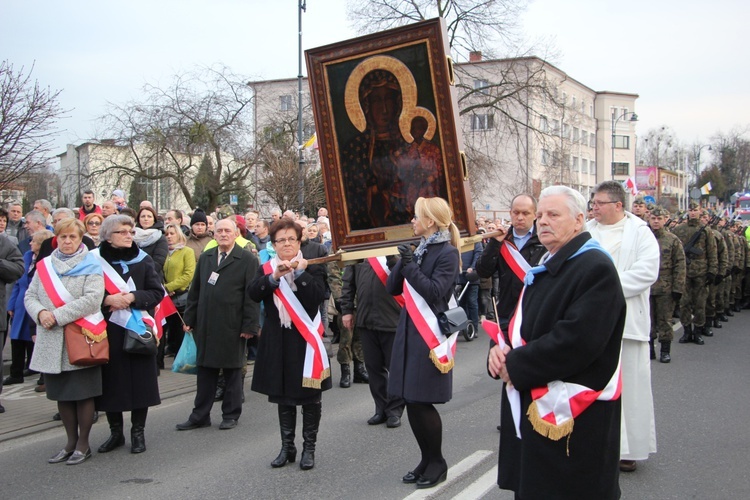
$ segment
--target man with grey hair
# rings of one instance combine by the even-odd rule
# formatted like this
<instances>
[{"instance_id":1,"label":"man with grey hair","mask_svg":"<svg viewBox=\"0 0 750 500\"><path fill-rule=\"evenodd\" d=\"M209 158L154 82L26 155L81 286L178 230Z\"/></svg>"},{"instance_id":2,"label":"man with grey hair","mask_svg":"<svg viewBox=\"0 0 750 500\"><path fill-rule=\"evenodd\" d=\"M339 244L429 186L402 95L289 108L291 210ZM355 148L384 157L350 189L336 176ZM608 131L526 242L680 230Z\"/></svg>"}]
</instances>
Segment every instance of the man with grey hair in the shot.
<instances>
[{"instance_id":1,"label":"man with grey hair","mask_svg":"<svg viewBox=\"0 0 750 500\"><path fill-rule=\"evenodd\" d=\"M33 210L26 214L24 223L25 237L23 240L19 239L18 247L22 255L27 251L31 249L30 244L31 238L35 232L44 229L52 231L52 227L47 225L45 216L40 211Z\"/></svg>"},{"instance_id":2,"label":"man with grey hair","mask_svg":"<svg viewBox=\"0 0 750 500\"><path fill-rule=\"evenodd\" d=\"M539 265L528 272L507 341L491 348L488 363L489 374L506 382L502 397L498 482L500 488L513 490L518 498L559 498L564 491L566 498L620 498L618 466L619 454L620 402L618 390L620 347L626 312L625 301L612 259L584 229L585 200L581 194L565 186L551 186L542 191L536 212L538 238L547 250ZM584 401L573 399L582 387L595 396ZM548 412L555 416L551 421L547 418Z\"/></svg>"},{"instance_id":3,"label":"man with grey hair","mask_svg":"<svg viewBox=\"0 0 750 500\"><path fill-rule=\"evenodd\" d=\"M51 214L52 210L52 205L48 200L44 199L40 199L35 201L33 205L33 210L38 211L44 216L47 225L52 225L52 218Z\"/></svg>"},{"instance_id":4,"label":"man with grey hair","mask_svg":"<svg viewBox=\"0 0 750 500\"><path fill-rule=\"evenodd\" d=\"M281 210L277 208L276 208L271 211L271 223L275 222L281 218L282 214Z\"/></svg>"},{"instance_id":5,"label":"man with grey hair","mask_svg":"<svg viewBox=\"0 0 750 500\"><path fill-rule=\"evenodd\" d=\"M118 213L115 203L111 200L107 200L102 203L101 208L101 214L105 219L110 216Z\"/></svg>"},{"instance_id":6,"label":"man with grey hair","mask_svg":"<svg viewBox=\"0 0 750 500\"><path fill-rule=\"evenodd\" d=\"M595 187L591 204L595 219L588 222L586 228L597 241L611 254L616 266L627 305L627 313L622 346L622 403L621 458L620 469L626 473L636 470L636 460L646 460L650 453L656 453L655 423L651 382L649 341L651 328L650 309L650 286L656 282L659 272L660 254L659 245L648 225L639 217L625 210L625 190L618 181L605 181Z\"/></svg>"},{"instance_id":7,"label":"man with grey hair","mask_svg":"<svg viewBox=\"0 0 750 500\"><path fill-rule=\"evenodd\" d=\"M24 222L23 217L23 210L21 202L12 201L8 206L8 221L6 231L9 235L16 237L20 241L27 236L23 227Z\"/></svg>"}]
</instances>

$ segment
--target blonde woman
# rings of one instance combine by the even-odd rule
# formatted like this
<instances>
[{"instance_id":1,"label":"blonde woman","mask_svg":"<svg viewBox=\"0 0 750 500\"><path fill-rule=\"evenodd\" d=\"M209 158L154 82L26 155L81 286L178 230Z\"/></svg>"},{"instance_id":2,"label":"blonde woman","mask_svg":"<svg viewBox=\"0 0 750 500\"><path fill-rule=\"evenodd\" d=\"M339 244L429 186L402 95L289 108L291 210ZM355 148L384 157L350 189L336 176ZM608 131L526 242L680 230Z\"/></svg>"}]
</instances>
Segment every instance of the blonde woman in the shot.
<instances>
[{"instance_id":1,"label":"blonde woman","mask_svg":"<svg viewBox=\"0 0 750 500\"><path fill-rule=\"evenodd\" d=\"M452 362L443 362L435 355L436 348L429 346L421 335L433 332L420 332L406 307L402 309L394 341L390 369L388 392L392 397L402 397L405 401L410 425L421 452L421 462L401 479L406 483L416 483L417 488L428 488L446 480L448 467L442 453L442 422L435 405L448 402L452 396ZM407 283L411 286L412 296L418 295L424 302L418 313L423 316L436 315L449 309L449 302L461 267L458 249L459 232L452 220L451 208L442 198L420 198L416 202L412 225L415 236L421 237L419 245L414 251L409 243L398 246L401 258L391 271L387 281L387 290L394 295L402 295Z\"/></svg>"},{"instance_id":2,"label":"blonde woman","mask_svg":"<svg viewBox=\"0 0 750 500\"><path fill-rule=\"evenodd\" d=\"M187 239L178 224L168 224L165 230L165 234L169 252L164 265L164 273L165 289L172 299L181 315L184 311L187 298L187 292L196 268L196 261L194 251L186 246ZM179 315L172 315L167 317L168 333L168 340L166 346L170 354L176 354L181 346L184 335L182 322ZM163 369L163 353L160 353L159 367Z\"/></svg>"}]
</instances>

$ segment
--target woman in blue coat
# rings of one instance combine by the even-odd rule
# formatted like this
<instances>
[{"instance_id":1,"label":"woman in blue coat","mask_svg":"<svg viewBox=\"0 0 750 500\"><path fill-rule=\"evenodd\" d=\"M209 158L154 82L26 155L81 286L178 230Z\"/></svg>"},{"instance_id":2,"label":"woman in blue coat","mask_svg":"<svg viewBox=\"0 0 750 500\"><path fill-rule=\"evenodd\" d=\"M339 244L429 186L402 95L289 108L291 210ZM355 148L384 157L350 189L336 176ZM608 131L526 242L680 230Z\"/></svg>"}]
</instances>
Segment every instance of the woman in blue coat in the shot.
<instances>
[{"instance_id":1,"label":"woman in blue coat","mask_svg":"<svg viewBox=\"0 0 750 500\"><path fill-rule=\"evenodd\" d=\"M446 480L448 467L442 453L442 421L434 405L449 401L452 396L452 363L441 362L438 355L427 344L406 307L401 312L393 347L388 392L392 397L401 397L405 400L410 426L421 450L421 460L417 467L403 477L404 483L416 483L417 488L428 488ZM419 245L413 252L409 244L399 245L400 260L392 270L387 282L388 291L394 295L402 294L408 282L412 289L425 303L419 313L427 316L436 315L447 310L460 269L458 246L460 236L457 227L452 222L452 212L446 201L440 198L419 198L415 205L415 215L412 221L414 235L422 237Z\"/></svg>"}]
</instances>

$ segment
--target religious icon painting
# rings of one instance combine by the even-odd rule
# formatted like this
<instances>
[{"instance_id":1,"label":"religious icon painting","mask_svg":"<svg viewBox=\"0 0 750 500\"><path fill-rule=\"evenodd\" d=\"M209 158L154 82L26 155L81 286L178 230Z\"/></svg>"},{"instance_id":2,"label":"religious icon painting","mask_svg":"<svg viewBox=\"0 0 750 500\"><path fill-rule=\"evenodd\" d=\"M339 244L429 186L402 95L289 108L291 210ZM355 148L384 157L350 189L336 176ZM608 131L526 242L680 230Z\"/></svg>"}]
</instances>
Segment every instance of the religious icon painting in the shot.
<instances>
[{"instance_id":1,"label":"religious icon painting","mask_svg":"<svg viewBox=\"0 0 750 500\"><path fill-rule=\"evenodd\" d=\"M462 160L461 139L455 126L458 116L451 64L446 44L443 20L435 19L306 51L308 73L323 174L335 248L358 249L391 246L400 241L412 239L411 223L415 202L420 197L443 197L452 206L456 223L464 236L473 232L473 213L465 164Z\"/></svg>"}]
</instances>

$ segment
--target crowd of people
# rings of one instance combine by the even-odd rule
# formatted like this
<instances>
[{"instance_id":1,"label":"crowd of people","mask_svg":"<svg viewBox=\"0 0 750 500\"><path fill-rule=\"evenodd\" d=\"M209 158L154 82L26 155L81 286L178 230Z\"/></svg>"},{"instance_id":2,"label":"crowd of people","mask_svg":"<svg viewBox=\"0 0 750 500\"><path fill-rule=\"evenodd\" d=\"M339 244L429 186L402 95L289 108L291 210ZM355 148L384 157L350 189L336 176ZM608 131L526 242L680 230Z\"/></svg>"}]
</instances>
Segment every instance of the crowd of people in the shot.
<instances>
[{"instance_id":1,"label":"crowd of people","mask_svg":"<svg viewBox=\"0 0 750 500\"><path fill-rule=\"evenodd\" d=\"M186 431L211 426L210 411L215 401L222 401L220 430L235 429L241 416L248 359L255 359L252 388L277 406L282 451L270 464L274 469L296 461L297 407L301 407L303 444L298 466L305 471L314 467L323 392L332 387L330 356L322 339L329 332L339 344L340 388L368 382L376 412L366 423L399 428L404 410L420 451L420 462L401 479L422 489L446 480L448 466L442 453L442 422L436 406L451 400L456 336L440 328L440 317L452 308L456 285L463 289L461 305L476 330L485 319L494 322L499 333L487 356L488 375L503 381L498 484L524 498L568 497L573 498L619 498L618 471L632 472L657 449L650 361L671 362L675 317L684 328L679 343L699 345L750 303L750 253L742 222L718 216L691 202L687 213L674 215L637 197L627 211L625 189L615 181L598 184L589 201L572 189L556 185L543 190L538 201L529 194L518 194L511 202L510 221L477 219L477 230L486 237L463 252L449 204L439 198L418 198L411 224L419 245L401 244L396 255L369 258L342 269L325 258L331 253L331 234L325 207L314 218L274 209L267 220L256 211L236 215L228 206L209 214L198 208L188 215L175 208L160 215L147 200L136 210L127 206L120 189L99 206L92 191L82 193L83 204L76 212L38 199L26 216L18 202L0 210L0 284L4 284L0 328L11 340L11 367L2 385L14 385L40 373L35 390L56 401L68 442L48 462L75 465L92 457L89 432L100 411L105 413L111 435L97 449L104 454L126 445L123 412L131 412L131 453L146 452L145 427L149 407L159 404L158 377L167 357L176 355L189 334L198 349L195 408L177 430ZM104 365L84 366L70 362L65 338L71 324L78 324L91 343L109 339L109 361ZM158 310L166 295L179 314L168 315L155 353L135 353L124 347L131 332L160 334Z\"/></svg>"}]
</instances>

